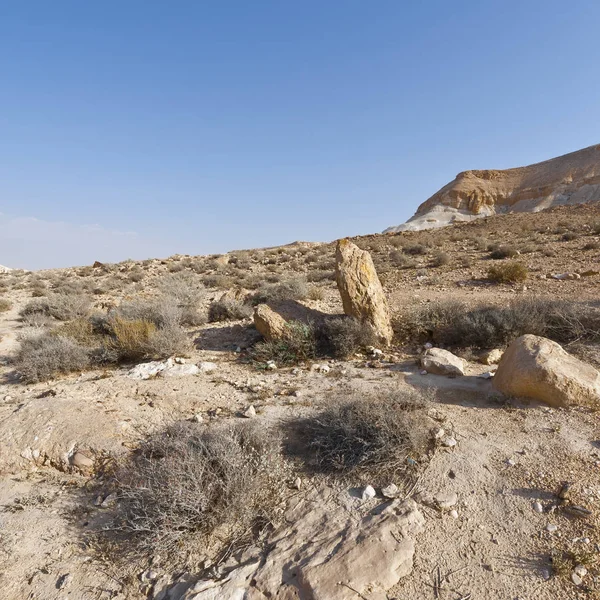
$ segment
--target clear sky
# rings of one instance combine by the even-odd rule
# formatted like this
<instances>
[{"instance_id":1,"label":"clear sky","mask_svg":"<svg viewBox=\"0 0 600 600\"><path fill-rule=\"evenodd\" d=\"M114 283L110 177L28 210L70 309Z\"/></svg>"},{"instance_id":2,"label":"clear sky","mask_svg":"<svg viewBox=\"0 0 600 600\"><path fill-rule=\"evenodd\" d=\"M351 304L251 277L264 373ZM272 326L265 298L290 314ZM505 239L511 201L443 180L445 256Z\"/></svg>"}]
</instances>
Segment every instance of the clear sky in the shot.
<instances>
[{"instance_id":1,"label":"clear sky","mask_svg":"<svg viewBox=\"0 0 600 600\"><path fill-rule=\"evenodd\" d=\"M17 0L0 2L0 265L35 268L163 256L178 253L202 254L375 232L407 220L420 203L464 169L505 168L536 162L600 142L600 2L576 0L431 1L303 0L135 1Z\"/></svg>"}]
</instances>

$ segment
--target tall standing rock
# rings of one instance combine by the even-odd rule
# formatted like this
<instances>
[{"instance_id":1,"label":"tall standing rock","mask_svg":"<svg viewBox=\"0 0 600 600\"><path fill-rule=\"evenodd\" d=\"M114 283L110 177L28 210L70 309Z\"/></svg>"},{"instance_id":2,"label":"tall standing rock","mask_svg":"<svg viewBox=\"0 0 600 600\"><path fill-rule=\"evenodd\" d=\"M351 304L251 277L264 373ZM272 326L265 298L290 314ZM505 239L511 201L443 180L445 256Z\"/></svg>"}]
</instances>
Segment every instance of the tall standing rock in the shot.
<instances>
[{"instance_id":1,"label":"tall standing rock","mask_svg":"<svg viewBox=\"0 0 600 600\"><path fill-rule=\"evenodd\" d=\"M387 345L391 342L393 335L389 314L387 302L370 254L346 239L342 239L337 242L336 257L336 279L343 303L344 312L348 315L367 323L371 326L380 343Z\"/></svg>"}]
</instances>

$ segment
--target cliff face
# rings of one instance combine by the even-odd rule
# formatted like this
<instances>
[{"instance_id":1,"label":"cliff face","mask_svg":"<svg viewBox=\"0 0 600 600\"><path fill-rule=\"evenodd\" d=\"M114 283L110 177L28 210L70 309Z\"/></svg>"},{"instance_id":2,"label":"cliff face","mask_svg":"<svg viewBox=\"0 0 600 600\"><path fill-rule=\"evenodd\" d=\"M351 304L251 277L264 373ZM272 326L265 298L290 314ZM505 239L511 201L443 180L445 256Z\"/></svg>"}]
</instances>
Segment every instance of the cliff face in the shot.
<instances>
[{"instance_id":1,"label":"cliff face","mask_svg":"<svg viewBox=\"0 0 600 600\"><path fill-rule=\"evenodd\" d=\"M392 232L440 227L458 221L465 221L484 216L509 212L536 212L556 205L584 203L600 199L600 144L585 149L529 166L504 170L475 170L459 173L456 178L419 206L414 216L403 225L389 228L384 232Z\"/></svg>"}]
</instances>

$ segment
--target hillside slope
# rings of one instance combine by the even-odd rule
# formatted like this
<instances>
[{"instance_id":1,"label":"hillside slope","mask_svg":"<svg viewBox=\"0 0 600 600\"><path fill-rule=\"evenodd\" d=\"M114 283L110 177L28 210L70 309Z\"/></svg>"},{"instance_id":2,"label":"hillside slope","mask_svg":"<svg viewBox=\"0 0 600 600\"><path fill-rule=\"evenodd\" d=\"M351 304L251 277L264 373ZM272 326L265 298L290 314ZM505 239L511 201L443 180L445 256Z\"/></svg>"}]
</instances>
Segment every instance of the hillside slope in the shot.
<instances>
[{"instance_id":1,"label":"hillside slope","mask_svg":"<svg viewBox=\"0 0 600 600\"><path fill-rule=\"evenodd\" d=\"M600 145L596 145L533 165L505 170L473 170L463 172L419 206L414 216L404 224L386 229L385 233L441 227L457 221L467 221L484 216L513 212L535 212L558 205L585 203L600 199Z\"/></svg>"}]
</instances>

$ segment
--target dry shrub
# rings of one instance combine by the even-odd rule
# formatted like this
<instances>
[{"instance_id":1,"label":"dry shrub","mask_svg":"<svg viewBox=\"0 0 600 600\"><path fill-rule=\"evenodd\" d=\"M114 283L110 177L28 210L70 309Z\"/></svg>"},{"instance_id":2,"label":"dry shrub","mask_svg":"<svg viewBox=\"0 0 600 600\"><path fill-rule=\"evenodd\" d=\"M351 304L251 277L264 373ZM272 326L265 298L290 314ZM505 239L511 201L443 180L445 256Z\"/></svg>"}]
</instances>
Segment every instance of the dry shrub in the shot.
<instances>
[{"instance_id":1,"label":"dry shrub","mask_svg":"<svg viewBox=\"0 0 600 600\"><path fill-rule=\"evenodd\" d=\"M428 253L428 247L422 244L413 244L404 246L402 250L405 254L412 255L424 255Z\"/></svg>"},{"instance_id":2,"label":"dry shrub","mask_svg":"<svg viewBox=\"0 0 600 600\"><path fill-rule=\"evenodd\" d=\"M529 274L528 268L523 264L519 262L505 262L507 263L491 266L488 270L487 277L492 281L499 283L516 283L525 281Z\"/></svg>"},{"instance_id":3,"label":"dry shrub","mask_svg":"<svg viewBox=\"0 0 600 600\"><path fill-rule=\"evenodd\" d=\"M209 555L218 553L234 540L247 539L279 516L286 474L280 451L280 440L274 433L251 424L207 428L197 424L182 422L173 425L149 437L136 452L122 459L116 469L108 490L117 494L117 501L112 524L99 535L120 542L121 555L152 556L158 554L169 559L171 566L186 562L187 553L205 552Z\"/></svg>"},{"instance_id":4,"label":"dry shrub","mask_svg":"<svg viewBox=\"0 0 600 600\"><path fill-rule=\"evenodd\" d=\"M208 316L209 322L219 322L245 319L251 317L252 311L250 307L239 300L231 299L221 299L211 303L209 307Z\"/></svg>"},{"instance_id":5,"label":"dry shrub","mask_svg":"<svg viewBox=\"0 0 600 600\"><path fill-rule=\"evenodd\" d=\"M150 341L152 337L156 332L156 325L150 321L142 320L125 320L118 317L111 321L111 326L113 337L112 343L114 348L117 352L120 360L138 360L144 358L149 353L150 347Z\"/></svg>"},{"instance_id":6,"label":"dry shrub","mask_svg":"<svg viewBox=\"0 0 600 600\"><path fill-rule=\"evenodd\" d=\"M397 268L402 268L406 269L410 268L414 268L416 265L415 261L402 252L397 250L394 250L389 255L389 259L392 265Z\"/></svg>"},{"instance_id":7,"label":"dry shrub","mask_svg":"<svg viewBox=\"0 0 600 600\"><path fill-rule=\"evenodd\" d=\"M322 287L314 286L310 286L308 294L308 299L315 301L320 301L324 300L325 296L325 292Z\"/></svg>"},{"instance_id":8,"label":"dry shrub","mask_svg":"<svg viewBox=\"0 0 600 600\"><path fill-rule=\"evenodd\" d=\"M490 348L504 346L514 339L526 333L545 337L564 344L580 341L596 342L600 340L600 310L587 304L538 298L516 300L507 306L484 305L476 307L471 307L458 301L434 303L416 307L403 314L394 324L397 335L402 339L418 342L430 341L456 348Z\"/></svg>"},{"instance_id":9,"label":"dry shrub","mask_svg":"<svg viewBox=\"0 0 600 600\"><path fill-rule=\"evenodd\" d=\"M374 485L387 485L392 482L400 487L413 481L431 443L424 399L415 392L408 389L384 395L366 397L362 395L349 401L335 400L326 408L311 416L299 419L289 424L289 438L288 449L292 455L299 456L306 460L306 468L317 473L339 475L345 477L351 476L353 481L359 479Z\"/></svg>"},{"instance_id":10,"label":"dry shrub","mask_svg":"<svg viewBox=\"0 0 600 600\"><path fill-rule=\"evenodd\" d=\"M223 289L228 289L234 285L234 282L232 278L228 276L219 274L211 274L203 277L203 281L204 285L210 288Z\"/></svg>"},{"instance_id":11,"label":"dry shrub","mask_svg":"<svg viewBox=\"0 0 600 600\"><path fill-rule=\"evenodd\" d=\"M280 283L263 286L257 291L252 300L253 304L269 303L273 303L292 300L302 300L308 297L309 290L306 279L298 277L285 280Z\"/></svg>"},{"instance_id":12,"label":"dry shrub","mask_svg":"<svg viewBox=\"0 0 600 600\"><path fill-rule=\"evenodd\" d=\"M501 246L494 244L487 247L490 252L490 259L498 259L511 258L517 255L518 253L517 249L511 246Z\"/></svg>"},{"instance_id":13,"label":"dry shrub","mask_svg":"<svg viewBox=\"0 0 600 600\"><path fill-rule=\"evenodd\" d=\"M21 342L20 347L13 361L15 368L24 382L29 383L48 380L56 376L83 369L89 366L90 359L88 349L82 346L72 339L53 335L48 332L38 336L24 338Z\"/></svg>"},{"instance_id":14,"label":"dry shrub","mask_svg":"<svg viewBox=\"0 0 600 600\"><path fill-rule=\"evenodd\" d=\"M257 342L251 350L250 356L254 363L263 364L273 360L278 365L292 365L317 357L317 338L315 330L312 324L308 324L297 321L289 321L286 325L286 335L281 339Z\"/></svg>"},{"instance_id":15,"label":"dry shrub","mask_svg":"<svg viewBox=\"0 0 600 600\"><path fill-rule=\"evenodd\" d=\"M175 323L172 323L158 329L151 334L148 345L148 357L153 358L167 358L173 356L186 356L192 351L192 342L185 330Z\"/></svg>"},{"instance_id":16,"label":"dry shrub","mask_svg":"<svg viewBox=\"0 0 600 600\"><path fill-rule=\"evenodd\" d=\"M438 267L447 265L451 262L451 258L449 254L445 252L441 251L435 254L432 260L432 267Z\"/></svg>"},{"instance_id":17,"label":"dry shrub","mask_svg":"<svg viewBox=\"0 0 600 600\"><path fill-rule=\"evenodd\" d=\"M325 281L335 281L335 271L331 270L312 270L307 275L307 281L315 283Z\"/></svg>"},{"instance_id":18,"label":"dry shrub","mask_svg":"<svg viewBox=\"0 0 600 600\"><path fill-rule=\"evenodd\" d=\"M8 300L3 298L0 298L0 313L9 311L12 307L12 303Z\"/></svg>"},{"instance_id":19,"label":"dry shrub","mask_svg":"<svg viewBox=\"0 0 600 600\"><path fill-rule=\"evenodd\" d=\"M53 293L42 299L36 299L31 301L24 306L19 313L19 317L26 317L36 314L54 318L61 321L67 321L85 316L89 313L90 305L90 300L86 295L74 294L73 295L65 294Z\"/></svg>"},{"instance_id":20,"label":"dry shrub","mask_svg":"<svg viewBox=\"0 0 600 600\"><path fill-rule=\"evenodd\" d=\"M318 334L320 339L320 344L323 351L336 357L341 358L349 357L360 349L376 343L376 338L371 327L353 318L342 316L327 319L319 328Z\"/></svg>"}]
</instances>

